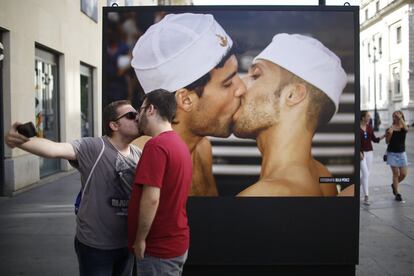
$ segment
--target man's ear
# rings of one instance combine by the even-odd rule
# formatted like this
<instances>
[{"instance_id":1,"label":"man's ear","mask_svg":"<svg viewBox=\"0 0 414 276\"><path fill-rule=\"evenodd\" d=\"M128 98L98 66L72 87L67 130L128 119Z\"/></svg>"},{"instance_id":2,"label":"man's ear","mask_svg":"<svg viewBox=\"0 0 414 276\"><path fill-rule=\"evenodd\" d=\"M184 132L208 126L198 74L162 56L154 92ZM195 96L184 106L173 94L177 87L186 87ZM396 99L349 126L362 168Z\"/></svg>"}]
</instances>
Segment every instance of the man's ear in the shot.
<instances>
[{"instance_id":1,"label":"man's ear","mask_svg":"<svg viewBox=\"0 0 414 276\"><path fill-rule=\"evenodd\" d=\"M112 130L113 132L114 130L114 132L118 130L119 126L118 126L117 122L115 122L111 121L110 123L109 121L109 125Z\"/></svg>"},{"instance_id":2,"label":"man's ear","mask_svg":"<svg viewBox=\"0 0 414 276\"><path fill-rule=\"evenodd\" d=\"M295 84L290 84L288 87L288 91L286 95L286 103L288 106L292 106L300 103L307 97L308 91L307 86L306 88L305 84L299 83L293 83Z\"/></svg>"},{"instance_id":3,"label":"man's ear","mask_svg":"<svg viewBox=\"0 0 414 276\"><path fill-rule=\"evenodd\" d=\"M180 88L182 89L177 90L175 94L176 101L177 103L177 107L182 109L185 111L190 112L193 108L193 96L194 92L184 88Z\"/></svg>"},{"instance_id":4,"label":"man's ear","mask_svg":"<svg viewBox=\"0 0 414 276\"><path fill-rule=\"evenodd\" d=\"M150 111L149 112L149 114L152 115L156 112L156 110L154 106L155 105L150 104L149 105L145 111L144 112Z\"/></svg>"}]
</instances>

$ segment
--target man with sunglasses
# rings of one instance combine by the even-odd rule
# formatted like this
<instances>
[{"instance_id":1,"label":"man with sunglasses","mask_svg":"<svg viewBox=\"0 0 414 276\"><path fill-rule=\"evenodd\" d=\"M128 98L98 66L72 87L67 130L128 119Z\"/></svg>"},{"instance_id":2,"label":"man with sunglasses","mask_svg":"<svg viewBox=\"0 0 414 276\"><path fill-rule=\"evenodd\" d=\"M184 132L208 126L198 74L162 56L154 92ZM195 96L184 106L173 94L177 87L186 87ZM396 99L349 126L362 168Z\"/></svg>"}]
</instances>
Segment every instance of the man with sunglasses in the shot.
<instances>
[{"instance_id":1,"label":"man with sunglasses","mask_svg":"<svg viewBox=\"0 0 414 276\"><path fill-rule=\"evenodd\" d=\"M107 276L118 275L122 276L131 275L134 262L133 257L129 252L127 246L127 214L129 197L131 192L136 166L141 155L141 150L130 143L139 136L137 113L128 101L115 101L106 106L103 112L103 119L105 136L99 137L85 137L69 143L63 142L55 142L39 137L28 138L18 133L17 128L20 124L15 122L6 136L6 144L12 148L16 147L45 158L60 158L65 159L80 172L82 185L81 198L76 220L77 224L75 240L75 249L78 259L80 276L109 275Z\"/></svg>"},{"instance_id":2,"label":"man with sunglasses","mask_svg":"<svg viewBox=\"0 0 414 276\"><path fill-rule=\"evenodd\" d=\"M131 64L145 93L148 93L156 89L164 89L175 94L177 105L177 112L173 127L190 149L193 165L193 177L190 195L197 196L217 196L218 192L212 172L212 152L211 145L206 136L227 137L231 134L232 117L240 105L240 98L245 92L245 86L237 74L238 62L232 50L233 43L230 37L210 14L198 14L185 13L181 14L168 14L159 22L151 26L140 38L135 45Z\"/></svg>"}]
</instances>

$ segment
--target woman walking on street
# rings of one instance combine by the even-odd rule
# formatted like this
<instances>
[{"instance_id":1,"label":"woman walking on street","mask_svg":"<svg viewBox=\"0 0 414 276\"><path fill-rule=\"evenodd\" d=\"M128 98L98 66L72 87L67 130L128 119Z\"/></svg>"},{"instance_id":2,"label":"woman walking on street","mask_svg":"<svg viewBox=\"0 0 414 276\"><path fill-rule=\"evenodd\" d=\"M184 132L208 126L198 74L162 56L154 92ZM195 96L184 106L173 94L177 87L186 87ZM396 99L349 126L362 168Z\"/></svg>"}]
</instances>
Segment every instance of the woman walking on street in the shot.
<instances>
[{"instance_id":1,"label":"woman walking on street","mask_svg":"<svg viewBox=\"0 0 414 276\"><path fill-rule=\"evenodd\" d=\"M405 141L408 128L402 111L395 111L392 116L393 118L393 123L391 127L387 129L386 134L386 143L388 144L387 151L387 164L390 165L392 172L392 183L391 185L392 191L395 196L395 200L400 201L404 200L399 192L399 184L407 175L407 156L405 152Z\"/></svg>"},{"instance_id":2,"label":"woman walking on street","mask_svg":"<svg viewBox=\"0 0 414 276\"><path fill-rule=\"evenodd\" d=\"M368 111L361 111L360 126L361 149L360 156L360 169L361 167L360 176L360 180L362 187L364 195L364 204L369 206L369 176L372 163L373 159L373 151L372 142L378 143L385 137L385 133L382 137L376 137L374 133L371 125L369 124L371 117Z\"/></svg>"}]
</instances>

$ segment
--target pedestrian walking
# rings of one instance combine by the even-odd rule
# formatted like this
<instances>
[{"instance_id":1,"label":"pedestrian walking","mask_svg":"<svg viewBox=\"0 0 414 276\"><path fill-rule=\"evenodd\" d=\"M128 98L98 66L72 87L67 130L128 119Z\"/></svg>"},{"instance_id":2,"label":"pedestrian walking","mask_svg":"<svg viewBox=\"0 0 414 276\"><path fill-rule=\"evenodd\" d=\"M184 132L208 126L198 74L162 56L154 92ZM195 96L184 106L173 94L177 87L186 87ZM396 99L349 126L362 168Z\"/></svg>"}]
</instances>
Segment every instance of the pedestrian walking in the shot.
<instances>
[{"instance_id":1,"label":"pedestrian walking","mask_svg":"<svg viewBox=\"0 0 414 276\"><path fill-rule=\"evenodd\" d=\"M402 202L403 200L402 196L399 191L399 185L403 179L404 180L407 175L408 170L407 166L408 166L407 156L405 150L405 145L406 135L408 131L408 127L405 121L405 118L403 112L399 110L394 112L392 116L393 120L393 123L391 127L387 129L386 134L386 143L388 144L387 151L387 164L391 167L392 173L392 182L391 187L396 201Z\"/></svg>"},{"instance_id":2,"label":"pedestrian walking","mask_svg":"<svg viewBox=\"0 0 414 276\"><path fill-rule=\"evenodd\" d=\"M370 204L369 199L369 179L370 171L372 166L373 158L373 149L372 142L378 143L385 138L385 134L380 137L376 137L370 123L371 117L370 113L367 111L361 111L360 124L360 137L361 141L360 162L360 181L364 195L364 199L363 204L368 205Z\"/></svg>"}]
</instances>

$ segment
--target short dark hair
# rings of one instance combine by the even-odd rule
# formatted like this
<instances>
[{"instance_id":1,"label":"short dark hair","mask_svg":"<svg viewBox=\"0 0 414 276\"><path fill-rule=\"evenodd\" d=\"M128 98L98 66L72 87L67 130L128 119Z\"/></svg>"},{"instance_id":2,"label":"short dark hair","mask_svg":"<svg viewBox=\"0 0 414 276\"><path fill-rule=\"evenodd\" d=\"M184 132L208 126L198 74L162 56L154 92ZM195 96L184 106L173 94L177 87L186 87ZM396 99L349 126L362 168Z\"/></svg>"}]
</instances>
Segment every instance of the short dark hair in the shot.
<instances>
[{"instance_id":1,"label":"short dark hair","mask_svg":"<svg viewBox=\"0 0 414 276\"><path fill-rule=\"evenodd\" d=\"M327 96L327 94L322 91L309 83L308 88L310 90L309 97L310 97L309 104L307 110L307 114L309 122L309 126L315 130L322 126L327 124L331 119L335 113L336 109L334 102Z\"/></svg>"},{"instance_id":2,"label":"short dark hair","mask_svg":"<svg viewBox=\"0 0 414 276\"><path fill-rule=\"evenodd\" d=\"M291 83L299 83L304 84L308 92L309 97L309 101L306 112L308 123L306 126L309 130L316 131L320 127L328 123L331 119L335 113L336 109L334 102L321 90L290 71L278 65L277 65L280 69L282 74L281 89L287 85Z\"/></svg>"},{"instance_id":3,"label":"short dark hair","mask_svg":"<svg viewBox=\"0 0 414 276\"><path fill-rule=\"evenodd\" d=\"M175 94L166 90L162 89L157 89L153 91L152 91L146 95L147 104L152 104L157 109L160 116L161 117L171 123L172 123L173 120L175 116L177 108L177 102L176 104Z\"/></svg>"},{"instance_id":4,"label":"short dark hair","mask_svg":"<svg viewBox=\"0 0 414 276\"><path fill-rule=\"evenodd\" d=\"M369 111L363 110L362 112L361 110L360 121L362 121L364 117L365 117L368 112Z\"/></svg>"},{"instance_id":5,"label":"short dark hair","mask_svg":"<svg viewBox=\"0 0 414 276\"><path fill-rule=\"evenodd\" d=\"M126 105L130 105L131 103L130 101L126 100L119 100L109 103L103 110L103 126L104 132L107 136L111 137L113 133L113 130L109 127L110 122L114 121L119 115L117 111L120 106Z\"/></svg>"},{"instance_id":6,"label":"short dark hair","mask_svg":"<svg viewBox=\"0 0 414 276\"><path fill-rule=\"evenodd\" d=\"M184 88L191 91L194 90L198 96L199 97L201 97L204 91L204 88L211 79L211 74L212 73L208 72L206 74L201 77L185 87ZM214 69L218 69L223 67L225 63L231 56L235 54L235 52L234 47L231 47L228 51L222 58L220 62L214 67Z\"/></svg>"}]
</instances>

